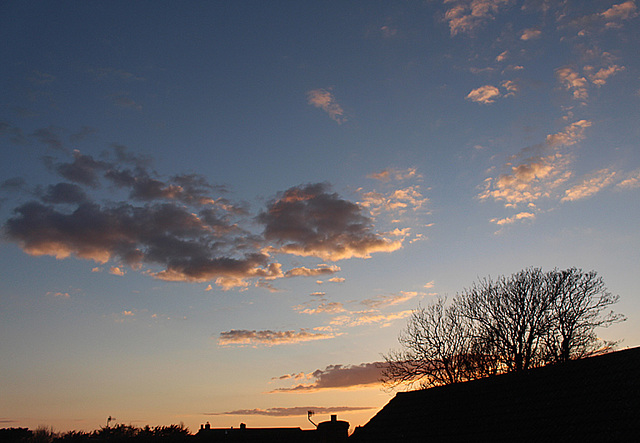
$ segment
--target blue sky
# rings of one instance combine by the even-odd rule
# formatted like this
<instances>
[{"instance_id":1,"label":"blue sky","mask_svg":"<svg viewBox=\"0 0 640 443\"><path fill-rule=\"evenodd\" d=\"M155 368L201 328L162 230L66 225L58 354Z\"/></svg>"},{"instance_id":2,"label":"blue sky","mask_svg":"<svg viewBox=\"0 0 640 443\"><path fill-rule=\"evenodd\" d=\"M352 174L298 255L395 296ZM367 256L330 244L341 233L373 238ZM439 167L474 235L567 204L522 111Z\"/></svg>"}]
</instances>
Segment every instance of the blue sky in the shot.
<instances>
[{"instance_id":1,"label":"blue sky","mask_svg":"<svg viewBox=\"0 0 640 443\"><path fill-rule=\"evenodd\" d=\"M480 277L509 274L528 267L595 269L621 301L615 306L628 320L599 332L604 339L622 339L621 347L640 345L638 286L640 198L640 86L638 6L635 1L456 0L415 2L5 2L0 8L3 68L0 107L0 212L3 234L0 246L0 424L4 427L49 425L59 430L98 428L110 415L131 425L184 423L193 430L208 420L215 426L307 426L306 410L315 409L321 421L332 413L361 426L394 395L377 384L380 355L397 346L397 336L411 310L437 296L455 295Z\"/></svg>"}]
</instances>

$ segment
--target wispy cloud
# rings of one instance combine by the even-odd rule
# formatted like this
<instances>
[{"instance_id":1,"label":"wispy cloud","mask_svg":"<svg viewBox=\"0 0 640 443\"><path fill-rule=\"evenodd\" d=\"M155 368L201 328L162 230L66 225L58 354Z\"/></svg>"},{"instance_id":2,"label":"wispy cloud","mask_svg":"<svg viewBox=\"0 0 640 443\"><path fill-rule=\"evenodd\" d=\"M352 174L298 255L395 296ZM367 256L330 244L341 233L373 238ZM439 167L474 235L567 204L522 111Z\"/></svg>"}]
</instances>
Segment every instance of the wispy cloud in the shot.
<instances>
[{"instance_id":1,"label":"wispy cloud","mask_svg":"<svg viewBox=\"0 0 640 443\"><path fill-rule=\"evenodd\" d=\"M615 186L619 189L634 189L640 187L640 169L638 169L626 175L624 179L619 183Z\"/></svg>"},{"instance_id":2,"label":"wispy cloud","mask_svg":"<svg viewBox=\"0 0 640 443\"><path fill-rule=\"evenodd\" d=\"M338 302L329 302L325 303L320 303L316 308L310 308L300 305L293 308L301 313L311 315L318 314L334 314L338 313L345 312L345 309L342 303Z\"/></svg>"},{"instance_id":3,"label":"wispy cloud","mask_svg":"<svg viewBox=\"0 0 640 443\"><path fill-rule=\"evenodd\" d=\"M414 298L419 295L425 295L416 291L400 291L399 293L387 295L380 295L373 298L363 300L362 304L371 308L378 309L403 303Z\"/></svg>"},{"instance_id":4,"label":"wispy cloud","mask_svg":"<svg viewBox=\"0 0 640 443\"><path fill-rule=\"evenodd\" d=\"M531 212L521 212L513 216L501 219L495 218L490 221L500 226L514 223L518 221L531 220L535 219L535 214Z\"/></svg>"},{"instance_id":5,"label":"wispy cloud","mask_svg":"<svg viewBox=\"0 0 640 443\"><path fill-rule=\"evenodd\" d=\"M307 92L307 96L308 104L312 105L323 110L335 121L339 124L346 122L347 118L345 117L343 108L336 100L333 94L328 89L316 89Z\"/></svg>"},{"instance_id":6,"label":"wispy cloud","mask_svg":"<svg viewBox=\"0 0 640 443\"><path fill-rule=\"evenodd\" d=\"M569 167L573 158L571 154L563 151L562 149L572 146L584 139L585 130L591 126L591 122L584 120L579 120L568 125L561 131L547 136L544 144L537 148L548 155L531 156L516 164L510 162L505 165L511 170L509 174L501 174L495 178L488 178L484 184L484 190L477 197L482 200L487 199L504 202L505 206L512 207L523 204L533 205L539 199L553 197L559 188L573 175ZM494 223L508 224L518 220L530 219L532 217L515 215L514 217L492 219ZM523 152L530 152L526 148Z\"/></svg>"},{"instance_id":7,"label":"wispy cloud","mask_svg":"<svg viewBox=\"0 0 640 443\"><path fill-rule=\"evenodd\" d=\"M603 169L594 173L589 177L585 178L582 182L566 190L563 198L562 196L562 201L573 201L583 199L591 196L597 193L604 188L609 186L613 183L617 173L608 169Z\"/></svg>"},{"instance_id":8,"label":"wispy cloud","mask_svg":"<svg viewBox=\"0 0 640 443\"><path fill-rule=\"evenodd\" d=\"M255 346L259 345L270 346L290 344L319 340L329 339L335 337L335 334L322 333L316 332L310 332L304 329L297 331L290 330L286 331L260 330L232 330L219 333L218 342L219 346L240 345L248 345Z\"/></svg>"},{"instance_id":9,"label":"wispy cloud","mask_svg":"<svg viewBox=\"0 0 640 443\"><path fill-rule=\"evenodd\" d=\"M343 315L333 318L330 322L331 328L342 327L352 328L367 325L378 324L382 327L389 327L394 321L404 319L408 317L412 314L413 310L406 310L402 311L389 313L383 313L375 311L352 311L345 315Z\"/></svg>"},{"instance_id":10,"label":"wispy cloud","mask_svg":"<svg viewBox=\"0 0 640 443\"><path fill-rule=\"evenodd\" d=\"M399 169L393 168L388 168L376 173L367 174L367 178L370 178L384 182L388 182L393 180L398 181L403 181L411 179L421 179L422 175L418 173L416 168Z\"/></svg>"}]
</instances>

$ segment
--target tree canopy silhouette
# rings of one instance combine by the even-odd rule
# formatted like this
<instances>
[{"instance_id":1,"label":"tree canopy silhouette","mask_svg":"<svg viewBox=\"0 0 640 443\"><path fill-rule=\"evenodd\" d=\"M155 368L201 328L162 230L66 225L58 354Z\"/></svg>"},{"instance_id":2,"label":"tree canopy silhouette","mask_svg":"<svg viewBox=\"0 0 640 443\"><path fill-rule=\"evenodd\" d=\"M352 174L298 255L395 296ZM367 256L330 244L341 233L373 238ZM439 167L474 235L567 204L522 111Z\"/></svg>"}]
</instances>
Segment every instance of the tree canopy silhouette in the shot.
<instances>
[{"instance_id":1,"label":"tree canopy silhouette","mask_svg":"<svg viewBox=\"0 0 640 443\"><path fill-rule=\"evenodd\" d=\"M508 277L483 278L458 294L449 304L445 298L438 298L430 304L414 311L399 339L402 349L385 355L386 364L383 370L383 382L392 386L407 382L425 387L460 382L504 372L519 372L532 368L609 351L617 343L598 339L594 329L625 320L624 316L608 309L620 299L609 292L600 276L594 271L585 272L576 268L544 272L539 268L527 268Z\"/></svg>"}]
</instances>

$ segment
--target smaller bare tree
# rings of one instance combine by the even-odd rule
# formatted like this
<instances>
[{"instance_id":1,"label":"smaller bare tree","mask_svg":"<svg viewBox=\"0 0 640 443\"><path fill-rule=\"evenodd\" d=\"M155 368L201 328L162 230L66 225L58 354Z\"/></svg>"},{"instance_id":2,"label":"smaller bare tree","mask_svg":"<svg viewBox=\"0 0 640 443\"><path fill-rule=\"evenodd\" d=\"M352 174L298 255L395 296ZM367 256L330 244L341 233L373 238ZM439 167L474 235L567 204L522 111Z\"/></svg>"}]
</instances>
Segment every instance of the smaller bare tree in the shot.
<instances>
[{"instance_id":1,"label":"smaller bare tree","mask_svg":"<svg viewBox=\"0 0 640 443\"><path fill-rule=\"evenodd\" d=\"M550 289L553 293L554 303L552 307L553 320L551 329L545 338L546 349L544 357L547 363L556 363L609 351L618 342L599 340L595 332L596 327L607 327L614 323L626 320L623 315L614 313L609 307L618 302L619 297L608 292L602 278L594 271L587 272L574 268L564 270L552 270L547 275Z\"/></svg>"},{"instance_id":2,"label":"smaller bare tree","mask_svg":"<svg viewBox=\"0 0 640 443\"><path fill-rule=\"evenodd\" d=\"M404 350L393 351L384 356L386 363L383 369L383 383L393 386L403 383L417 383L423 388L438 385L456 383L474 378L476 371L474 366L481 361L473 357L474 350L470 332L471 324L457 312L457 305L446 306L446 299L438 298L433 303L415 310L409 319L406 328L398 338Z\"/></svg>"}]
</instances>

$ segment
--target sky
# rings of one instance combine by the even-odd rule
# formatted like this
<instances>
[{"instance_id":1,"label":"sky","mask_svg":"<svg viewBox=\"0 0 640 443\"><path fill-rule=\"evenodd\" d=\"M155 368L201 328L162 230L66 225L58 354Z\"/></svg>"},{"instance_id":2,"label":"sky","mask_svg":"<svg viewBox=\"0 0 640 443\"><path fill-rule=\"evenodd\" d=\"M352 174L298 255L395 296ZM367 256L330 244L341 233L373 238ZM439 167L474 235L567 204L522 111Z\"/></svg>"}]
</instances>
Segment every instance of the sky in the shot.
<instances>
[{"instance_id":1,"label":"sky","mask_svg":"<svg viewBox=\"0 0 640 443\"><path fill-rule=\"evenodd\" d=\"M605 340L621 340L620 348L640 346L638 275L640 270L640 57L640 9L636 1L578 0L304 1L193 1L4 1L0 6L0 149L0 428L50 426L57 431L98 429L109 417L136 426L183 423L195 432L207 420L213 426L288 426L311 428L306 411L314 410L316 423L336 414L352 426L363 425L396 394L380 385L380 361L393 349L411 311L439 297L452 297L482 277L508 275L528 267L595 270L620 301L614 308L628 320L597 332Z\"/></svg>"}]
</instances>

